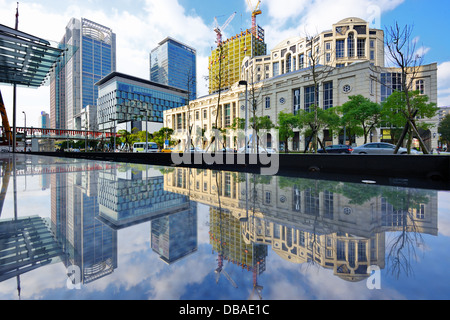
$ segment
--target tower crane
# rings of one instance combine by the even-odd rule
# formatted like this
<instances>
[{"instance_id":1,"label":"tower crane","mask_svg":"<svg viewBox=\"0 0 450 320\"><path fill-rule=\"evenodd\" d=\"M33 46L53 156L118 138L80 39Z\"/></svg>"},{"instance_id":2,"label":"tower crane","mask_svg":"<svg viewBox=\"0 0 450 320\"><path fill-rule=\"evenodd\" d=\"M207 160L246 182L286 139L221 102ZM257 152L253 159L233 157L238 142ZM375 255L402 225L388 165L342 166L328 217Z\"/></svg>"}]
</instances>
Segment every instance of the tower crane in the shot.
<instances>
[{"instance_id":1,"label":"tower crane","mask_svg":"<svg viewBox=\"0 0 450 320\"><path fill-rule=\"evenodd\" d=\"M251 0L247 0L248 6L252 13L252 33L256 34L256 25L257 27L256 21L256 17L261 14L262 14L262 11L260 9L260 7L261 1L259 0L257 4L254 8Z\"/></svg>"},{"instance_id":2,"label":"tower crane","mask_svg":"<svg viewBox=\"0 0 450 320\"><path fill-rule=\"evenodd\" d=\"M218 47L222 42L222 38L223 32L228 26L234 18L236 14L236 12L234 12L221 27L219 25L217 19L217 17L214 18L216 27L214 29L217 35L217 42L216 40Z\"/></svg>"}]
</instances>

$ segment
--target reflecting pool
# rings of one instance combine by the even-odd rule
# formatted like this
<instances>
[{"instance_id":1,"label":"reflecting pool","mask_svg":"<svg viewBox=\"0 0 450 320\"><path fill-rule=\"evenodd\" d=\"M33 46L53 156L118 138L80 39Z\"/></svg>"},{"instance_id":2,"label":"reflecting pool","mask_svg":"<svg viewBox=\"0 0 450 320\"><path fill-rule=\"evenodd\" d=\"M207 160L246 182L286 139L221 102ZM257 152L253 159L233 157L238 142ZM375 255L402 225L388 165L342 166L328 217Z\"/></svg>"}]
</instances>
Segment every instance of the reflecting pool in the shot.
<instances>
[{"instance_id":1,"label":"reflecting pool","mask_svg":"<svg viewBox=\"0 0 450 320\"><path fill-rule=\"evenodd\" d=\"M450 241L450 193L446 191L380 185L368 183L355 183L182 168L44 157L22 154L1 154L0 245L0 300L38 299L234 300L365 299L449 299Z\"/></svg>"}]
</instances>

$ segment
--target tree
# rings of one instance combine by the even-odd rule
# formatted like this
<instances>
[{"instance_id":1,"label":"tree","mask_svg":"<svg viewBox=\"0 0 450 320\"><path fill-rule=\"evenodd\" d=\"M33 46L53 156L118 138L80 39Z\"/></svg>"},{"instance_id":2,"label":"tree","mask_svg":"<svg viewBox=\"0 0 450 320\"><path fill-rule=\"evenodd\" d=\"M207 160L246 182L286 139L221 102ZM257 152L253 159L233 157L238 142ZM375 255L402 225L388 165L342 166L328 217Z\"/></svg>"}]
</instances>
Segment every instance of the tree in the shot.
<instances>
[{"instance_id":1,"label":"tree","mask_svg":"<svg viewBox=\"0 0 450 320\"><path fill-rule=\"evenodd\" d=\"M427 129L432 125L422 121L418 125L416 122L416 118L431 118L435 116L438 110L435 103L428 103L429 99L427 95L422 95L417 91L407 93L397 91L390 95L383 104L382 111L382 116L393 125L400 127L406 123L400 141L403 141L407 134L408 135L407 148L409 154L411 149L412 139L415 135L421 142L424 154L429 153L424 145L417 128Z\"/></svg>"},{"instance_id":2,"label":"tree","mask_svg":"<svg viewBox=\"0 0 450 320\"><path fill-rule=\"evenodd\" d=\"M326 110L312 106L312 111L299 110L299 127L306 128L305 136L311 137L312 143L311 147L316 149L312 152L316 153L318 144L314 144L314 138L316 141L320 145L322 149L326 149L323 143L319 138L318 133L322 130L329 129L333 130L339 127L340 119L336 112L336 108L330 108ZM306 143L305 148L305 153L309 146L309 143Z\"/></svg>"},{"instance_id":3,"label":"tree","mask_svg":"<svg viewBox=\"0 0 450 320\"><path fill-rule=\"evenodd\" d=\"M444 119L443 119L439 125L438 131L441 136L441 141L448 145L450 144L450 114L447 114Z\"/></svg>"},{"instance_id":4,"label":"tree","mask_svg":"<svg viewBox=\"0 0 450 320\"><path fill-rule=\"evenodd\" d=\"M342 121L347 125L355 129L360 127L364 136L364 144L368 143L368 137L371 131L380 123L381 119L381 105L377 103L373 102L369 99L364 97L361 95L354 96L350 96L349 101L343 104L338 110L343 114Z\"/></svg>"},{"instance_id":5,"label":"tree","mask_svg":"<svg viewBox=\"0 0 450 320\"><path fill-rule=\"evenodd\" d=\"M279 135L280 141L284 141L285 145L285 152L288 153L288 142L289 138L293 138L294 136L294 129L300 127L300 119L298 115L296 115L289 113L280 112L278 116L278 125L277 129L279 130Z\"/></svg>"},{"instance_id":6,"label":"tree","mask_svg":"<svg viewBox=\"0 0 450 320\"><path fill-rule=\"evenodd\" d=\"M124 129L122 129L118 131L119 136L119 141L124 144L124 145L130 149L132 145L135 140L135 137L133 137L133 134Z\"/></svg>"},{"instance_id":7,"label":"tree","mask_svg":"<svg viewBox=\"0 0 450 320\"><path fill-rule=\"evenodd\" d=\"M175 142L171 140L171 134L172 136L174 130L170 128L164 127L158 131L153 133L153 136L152 141L156 143L157 143L158 147L162 149L165 144L165 140L169 140L171 146Z\"/></svg>"},{"instance_id":8,"label":"tree","mask_svg":"<svg viewBox=\"0 0 450 320\"><path fill-rule=\"evenodd\" d=\"M407 25L402 28L397 23L385 31L386 46L389 60L401 70L401 87L402 97L398 96L392 99L400 103L404 106L402 114L406 119L403 123L404 130L398 142L394 152L396 154L403 143L405 137L409 131L408 151L412 140L412 131L416 134L424 154L430 154L422 139L413 120L415 117L414 113L420 113L414 109L414 97L417 96L413 91L413 81L416 79L423 57L418 54L416 50L416 42L412 38L413 27Z\"/></svg>"}]
</instances>

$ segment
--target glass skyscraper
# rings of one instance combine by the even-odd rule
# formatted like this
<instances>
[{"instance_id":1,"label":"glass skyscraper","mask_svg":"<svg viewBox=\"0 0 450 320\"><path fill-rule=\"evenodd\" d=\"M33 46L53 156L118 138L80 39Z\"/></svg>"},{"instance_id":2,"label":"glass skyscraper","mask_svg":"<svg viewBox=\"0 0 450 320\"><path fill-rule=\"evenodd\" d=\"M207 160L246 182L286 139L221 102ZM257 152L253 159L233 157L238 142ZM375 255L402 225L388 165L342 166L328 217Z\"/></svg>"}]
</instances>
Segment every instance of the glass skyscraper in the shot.
<instances>
[{"instance_id":1,"label":"glass skyscraper","mask_svg":"<svg viewBox=\"0 0 450 320\"><path fill-rule=\"evenodd\" d=\"M152 50L150 54L150 81L184 90L189 92L189 100L195 100L197 96L196 65L196 50L178 41L168 37L159 43L158 47Z\"/></svg>"},{"instance_id":2,"label":"glass skyscraper","mask_svg":"<svg viewBox=\"0 0 450 320\"><path fill-rule=\"evenodd\" d=\"M81 130L86 124L82 123L82 114L88 106L97 106L98 90L95 84L107 75L116 70L116 36L111 29L84 18L80 20L72 18L67 25L64 36L61 42L61 46L68 48L74 53L64 57L59 66L56 67L51 80L51 111L52 127L55 128Z\"/></svg>"}]
</instances>

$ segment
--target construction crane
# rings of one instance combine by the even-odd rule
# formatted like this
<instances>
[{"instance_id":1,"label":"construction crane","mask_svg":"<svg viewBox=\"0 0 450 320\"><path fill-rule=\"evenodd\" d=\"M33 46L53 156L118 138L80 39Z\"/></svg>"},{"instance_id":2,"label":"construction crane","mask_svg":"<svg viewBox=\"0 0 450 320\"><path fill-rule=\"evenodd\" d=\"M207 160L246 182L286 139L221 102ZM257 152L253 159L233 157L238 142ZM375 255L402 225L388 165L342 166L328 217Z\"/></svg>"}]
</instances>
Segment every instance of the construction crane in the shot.
<instances>
[{"instance_id":1,"label":"construction crane","mask_svg":"<svg viewBox=\"0 0 450 320\"><path fill-rule=\"evenodd\" d=\"M236 14L236 12L234 12L221 27L219 25L217 19L217 17L214 18L216 27L214 29L217 35L217 46L221 46L220 45L222 42L222 38L223 32L228 26L234 18Z\"/></svg>"},{"instance_id":2,"label":"construction crane","mask_svg":"<svg viewBox=\"0 0 450 320\"><path fill-rule=\"evenodd\" d=\"M223 273L228 280L232 285L234 288L238 288L237 284L236 284L230 276L223 268L223 258L221 254L219 252L218 263L218 267L219 268L215 269L216 279L216 284L218 283L221 273Z\"/></svg>"},{"instance_id":3,"label":"construction crane","mask_svg":"<svg viewBox=\"0 0 450 320\"><path fill-rule=\"evenodd\" d=\"M255 34L256 34L256 25L257 27L256 21L256 17L261 14L262 14L262 11L260 9L260 5L261 1L259 0L257 4L254 8L251 0L247 0L250 11L251 9L252 15L252 33Z\"/></svg>"},{"instance_id":4,"label":"construction crane","mask_svg":"<svg viewBox=\"0 0 450 320\"><path fill-rule=\"evenodd\" d=\"M3 140L1 144L2 145L12 145L12 134L7 115L5 106L3 100L2 95L0 90L0 112L2 120L3 128L4 132L3 133Z\"/></svg>"}]
</instances>

